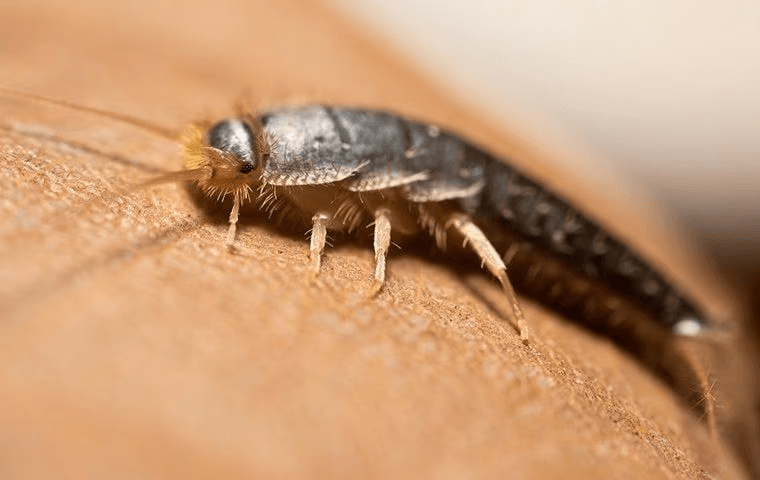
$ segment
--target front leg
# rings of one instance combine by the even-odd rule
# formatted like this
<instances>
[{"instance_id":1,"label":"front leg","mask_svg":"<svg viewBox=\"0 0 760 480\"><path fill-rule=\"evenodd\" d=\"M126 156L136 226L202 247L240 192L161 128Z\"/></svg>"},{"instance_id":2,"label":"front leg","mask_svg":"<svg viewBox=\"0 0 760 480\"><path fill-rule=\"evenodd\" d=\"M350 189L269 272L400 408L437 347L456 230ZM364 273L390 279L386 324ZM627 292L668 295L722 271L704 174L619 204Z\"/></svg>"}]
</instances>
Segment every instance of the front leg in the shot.
<instances>
[{"instance_id":1,"label":"front leg","mask_svg":"<svg viewBox=\"0 0 760 480\"><path fill-rule=\"evenodd\" d=\"M239 192L234 192L234 201L232 209L230 213L229 220L229 226L227 235L225 243L227 248L230 252L234 251L234 245L236 234L236 226L238 222L241 200Z\"/></svg>"}]
</instances>

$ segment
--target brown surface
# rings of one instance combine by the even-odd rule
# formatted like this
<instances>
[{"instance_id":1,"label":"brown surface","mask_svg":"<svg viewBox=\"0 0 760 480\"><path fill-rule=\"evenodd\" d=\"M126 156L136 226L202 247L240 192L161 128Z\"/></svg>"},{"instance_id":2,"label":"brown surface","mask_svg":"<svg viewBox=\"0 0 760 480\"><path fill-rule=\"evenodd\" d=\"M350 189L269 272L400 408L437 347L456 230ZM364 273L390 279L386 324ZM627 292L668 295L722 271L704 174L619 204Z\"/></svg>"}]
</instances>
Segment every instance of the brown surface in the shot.
<instances>
[{"instance_id":1,"label":"brown surface","mask_svg":"<svg viewBox=\"0 0 760 480\"><path fill-rule=\"evenodd\" d=\"M307 243L265 227L259 219L241 225L241 255L228 255L223 248L224 224L207 221L182 189L175 186L122 195L121 189L177 165L177 144L126 124L0 94L0 478L742 478L732 457L670 389L604 338L595 336L530 301L523 302L534 339L529 346L520 343L498 288L485 275L462 279L455 270L425 260L396 254L391 260L387 289L377 299L367 300L373 261L370 250L350 245L329 250L319 282L310 285L306 273ZM231 111L235 100L276 103L293 99L379 106L450 126L498 152L516 154L516 162L531 162L528 148L510 140L446 98L327 11L304 1L250 2L220 8L217 4L130 2L131 7L106 6L100 2L59 5L53 1L0 6L0 84L132 115L178 130L199 115L213 118ZM698 279L696 269L674 262L664 267ZM648 246L650 238L628 226L632 241ZM575 195L581 204L599 205L590 194ZM608 212L605 217L625 232L627 224ZM670 258L664 246L650 247L657 258ZM709 285L693 279L695 290L710 291ZM566 182L557 186L579 192Z\"/></svg>"}]
</instances>

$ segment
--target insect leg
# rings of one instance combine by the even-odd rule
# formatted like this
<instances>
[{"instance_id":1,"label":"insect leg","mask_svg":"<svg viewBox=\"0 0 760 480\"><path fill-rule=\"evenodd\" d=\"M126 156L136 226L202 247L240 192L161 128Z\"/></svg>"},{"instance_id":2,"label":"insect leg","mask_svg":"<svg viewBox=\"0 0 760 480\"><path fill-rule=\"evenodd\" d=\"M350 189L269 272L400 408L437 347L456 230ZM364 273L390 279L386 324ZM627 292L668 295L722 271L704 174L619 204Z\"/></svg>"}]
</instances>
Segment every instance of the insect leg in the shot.
<instances>
[{"instance_id":1,"label":"insect leg","mask_svg":"<svg viewBox=\"0 0 760 480\"><path fill-rule=\"evenodd\" d=\"M391 224L388 210L384 209L380 209L375 212L374 243L375 257L376 265L373 285L370 291L370 296L376 295L382 287L385 279L386 256L390 245L391 231Z\"/></svg>"},{"instance_id":2,"label":"insect leg","mask_svg":"<svg viewBox=\"0 0 760 480\"><path fill-rule=\"evenodd\" d=\"M312 217L313 227L311 232L310 249L311 271L312 277L316 277L320 271L321 265L321 258L326 242L326 226L330 218L327 214L321 213L317 213Z\"/></svg>"},{"instance_id":3,"label":"insect leg","mask_svg":"<svg viewBox=\"0 0 760 480\"><path fill-rule=\"evenodd\" d=\"M466 215L456 214L448 221L447 226L452 226L464 236L465 242L470 244L473 249L481 259L483 263L489 270L500 282L510 302L520 335L521 340L525 342L528 340L528 327L513 287L507 275L506 266L498 253L481 229L476 226Z\"/></svg>"},{"instance_id":4,"label":"insect leg","mask_svg":"<svg viewBox=\"0 0 760 480\"><path fill-rule=\"evenodd\" d=\"M226 239L226 245L229 250L233 250L234 246L234 242L236 234L236 227L238 220L239 216L240 202L240 195L237 191L234 194L234 200L233 207L230 213L229 220L229 227Z\"/></svg>"}]
</instances>

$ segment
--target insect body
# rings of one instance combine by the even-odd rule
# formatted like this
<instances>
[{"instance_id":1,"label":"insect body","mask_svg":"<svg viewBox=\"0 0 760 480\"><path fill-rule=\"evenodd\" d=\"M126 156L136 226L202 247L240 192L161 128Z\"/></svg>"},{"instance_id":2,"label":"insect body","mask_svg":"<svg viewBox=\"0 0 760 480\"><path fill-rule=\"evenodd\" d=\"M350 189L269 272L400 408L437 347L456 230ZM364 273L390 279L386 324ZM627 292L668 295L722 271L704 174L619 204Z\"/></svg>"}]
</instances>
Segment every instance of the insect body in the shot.
<instances>
[{"instance_id":1,"label":"insect body","mask_svg":"<svg viewBox=\"0 0 760 480\"><path fill-rule=\"evenodd\" d=\"M711 324L689 299L637 255L572 206L510 166L456 136L438 128L379 111L313 105L288 107L253 116L222 120L203 133L198 127L186 140L186 170L162 176L154 181L193 180L209 196L234 198L226 244L232 247L240 208L249 206L275 213L295 212L311 222L311 272L317 275L328 229L350 232L374 223L375 270L373 292L379 291L385 279L385 260L392 235L431 235L442 249L451 235L461 237L501 283L510 300L522 338L527 340L527 327L507 274L509 263L512 280L545 301L596 321L611 321L633 309L642 311L678 335L697 335Z\"/></svg>"}]
</instances>

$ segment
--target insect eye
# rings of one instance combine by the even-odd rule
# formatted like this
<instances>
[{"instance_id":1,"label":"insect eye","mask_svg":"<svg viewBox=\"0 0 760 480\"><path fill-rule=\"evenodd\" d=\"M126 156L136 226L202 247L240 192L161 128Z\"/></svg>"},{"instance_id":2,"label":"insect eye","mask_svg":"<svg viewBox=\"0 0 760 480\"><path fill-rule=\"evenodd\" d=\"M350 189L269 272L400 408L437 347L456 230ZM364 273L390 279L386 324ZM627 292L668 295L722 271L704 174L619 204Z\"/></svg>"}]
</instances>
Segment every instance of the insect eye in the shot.
<instances>
[{"instance_id":1,"label":"insect eye","mask_svg":"<svg viewBox=\"0 0 760 480\"><path fill-rule=\"evenodd\" d=\"M254 170L254 165L251 163L247 162L242 165L240 169L240 173L246 174L249 173Z\"/></svg>"}]
</instances>

